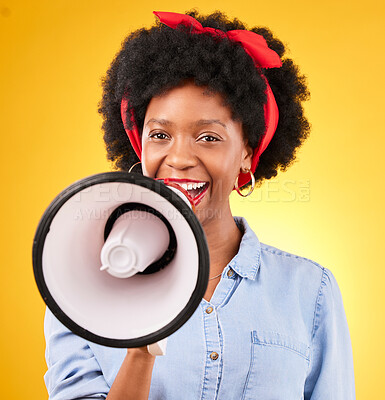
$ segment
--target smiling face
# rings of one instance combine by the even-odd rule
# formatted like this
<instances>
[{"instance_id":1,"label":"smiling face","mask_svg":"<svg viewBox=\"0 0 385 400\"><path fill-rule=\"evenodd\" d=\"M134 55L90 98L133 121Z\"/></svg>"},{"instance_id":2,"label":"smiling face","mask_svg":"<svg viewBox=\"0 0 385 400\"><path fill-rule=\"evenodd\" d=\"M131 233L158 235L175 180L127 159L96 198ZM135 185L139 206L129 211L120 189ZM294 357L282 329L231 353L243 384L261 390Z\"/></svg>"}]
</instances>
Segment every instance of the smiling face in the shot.
<instances>
[{"instance_id":1,"label":"smiling face","mask_svg":"<svg viewBox=\"0 0 385 400\"><path fill-rule=\"evenodd\" d=\"M206 88L197 86L192 83L188 83L172 89L161 96L154 97L150 102L147 109L144 122L142 138L142 166L144 175L158 179L167 179L186 188L196 204L196 212L202 225L208 218L221 216L222 212L229 213L229 196L234 186L235 180L241 169L250 168L252 150L245 142L242 129L242 123L232 119L230 108L224 105L224 100L220 94L207 93Z\"/></svg>"}]
</instances>

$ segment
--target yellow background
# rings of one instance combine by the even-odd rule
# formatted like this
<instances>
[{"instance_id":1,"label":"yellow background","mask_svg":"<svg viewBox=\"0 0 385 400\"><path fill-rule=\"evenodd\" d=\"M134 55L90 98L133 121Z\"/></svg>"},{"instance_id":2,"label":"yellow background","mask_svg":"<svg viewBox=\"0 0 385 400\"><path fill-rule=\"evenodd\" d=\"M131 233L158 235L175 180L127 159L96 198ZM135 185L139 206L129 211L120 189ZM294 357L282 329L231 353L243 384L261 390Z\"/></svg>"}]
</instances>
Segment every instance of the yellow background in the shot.
<instances>
[{"instance_id":1,"label":"yellow background","mask_svg":"<svg viewBox=\"0 0 385 400\"><path fill-rule=\"evenodd\" d=\"M248 24L269 26L289 47L291 55L307 76L312 96L305 108L312 125L312 135L298 153L298 161L289 170L263 186L246 201L234 195L233 202L234 213L248 218L261 241L314 260L331 269L339 284L343 297L353 345L357 399L378 399L383 391L383 360L385 356L383 343L384 317L383 205L384 201L383 169L384 139L384 8L382 1L325 0L321 2L290 0L255 1L203 0L189 1L49 0L25 1L0 1L0 27L1 199L1 297L0 362L1 397L8 399L43 399L47 397L43 380L45 370L43 326L44 305L37 291L32 272L31 251L34 232L45 207L63 188L82 177L111 169L105 158L97 106L101 93L100 80L128 31L154 23L152 10L183 12L194 7L205 13L220 9Z\"/></svg>"}]
</instances>

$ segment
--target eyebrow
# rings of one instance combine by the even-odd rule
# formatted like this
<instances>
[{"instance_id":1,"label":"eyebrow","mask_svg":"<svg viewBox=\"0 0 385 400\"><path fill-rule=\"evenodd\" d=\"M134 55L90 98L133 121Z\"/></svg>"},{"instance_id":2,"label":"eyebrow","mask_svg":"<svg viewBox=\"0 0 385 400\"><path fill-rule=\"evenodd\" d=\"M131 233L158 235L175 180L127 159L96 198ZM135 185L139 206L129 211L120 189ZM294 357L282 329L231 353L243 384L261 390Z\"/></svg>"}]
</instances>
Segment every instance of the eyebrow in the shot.
<instances>
[{"instance_id":1,"label":"eyebrow","mask_svg":"<svg viewBox=\"0 0 385 400\"><path fill-rule=\"evenodd\" d=\"M175 124L173 123L172 122L165 119L158 119L152 118L145 124L148 125L150 123L157 123L161 125L170 126Z\"/></svg>"},{"instance_id":2,"label":"eyebrow","mask_svg":"<svg viewBox=\"0 0 385 400\"><path fill-rule=\"evenodd\" d=\"M208 125L213 124L218 124L222 126L226 129L227 129L226 125L224 123L217 119L210 119L208 120L200 120L195 123L196 126Z\"/></svg>"},{"instance_id":3,"label":"eyebrow","mask_svg":"<svg viewBox=\"0 0 385 400\"><path fill-rule=\"evenodd\" d=\"M205 120L207 119L203 119L196 121L193 125L197 126L201 126L213 124L218 124L227 129L226 125L224 123L217 119L211 119ZM150 118L146 124L147 125L152 122L155 123L166 126L170 126L174 125L174 123L168 120L164 119L160 119Z\"/></svg>"}]
</instances>

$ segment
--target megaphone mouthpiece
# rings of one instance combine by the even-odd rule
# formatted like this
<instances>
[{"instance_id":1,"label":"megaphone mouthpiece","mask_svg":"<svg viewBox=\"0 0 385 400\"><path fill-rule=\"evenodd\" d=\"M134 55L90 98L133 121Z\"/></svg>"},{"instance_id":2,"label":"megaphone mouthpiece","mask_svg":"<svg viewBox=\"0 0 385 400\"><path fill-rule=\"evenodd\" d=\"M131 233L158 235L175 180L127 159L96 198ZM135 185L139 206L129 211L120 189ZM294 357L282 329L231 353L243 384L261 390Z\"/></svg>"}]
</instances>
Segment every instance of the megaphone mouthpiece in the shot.
<instances>
[{"instance_id":1,"label":"megaphone mouthpiece","mask_svg":"<svg viewBox=\"0 0 385 400\"><path fill-rule=\"evenodd\" d=\"M167 249L170 241L167 227L163 221L155 215L145 211L134 209L125 213L116 220L105 242L101 251L101 261L105 271L116 277L121 278L127 278L132 276L139 272L143 272L149 265L160 259ZM147 243L151 243L150 247Z\"/></svg>"}]
</instances>

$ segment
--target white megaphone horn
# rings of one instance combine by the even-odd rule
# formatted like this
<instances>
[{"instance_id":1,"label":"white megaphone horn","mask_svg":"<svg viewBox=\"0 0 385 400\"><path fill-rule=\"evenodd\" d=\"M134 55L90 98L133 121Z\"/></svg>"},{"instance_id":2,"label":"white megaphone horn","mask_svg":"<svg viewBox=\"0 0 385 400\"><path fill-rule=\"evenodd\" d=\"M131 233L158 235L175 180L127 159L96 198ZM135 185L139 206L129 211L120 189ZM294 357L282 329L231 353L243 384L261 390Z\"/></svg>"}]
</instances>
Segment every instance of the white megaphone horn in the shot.
<instances>
[{"instance_id":1,"label":"white megaphone horn","mask_svg":"<svg viewBox=\"0 0 385 400\"><path fill-rule=\"evenodd\" d=\"M182 326L190 317L198 306L207 288L209 272L209 253L202 227L191 209L188 199L175 188L170 188L161 182L134 173L111 172L91 176L73 184L58 195L44 213L36 231L33 247L33 264L36 283L45 302L52 312L66 327L85 339L102 345L125 348L152 345L149 349L152 354L165 354L165 339Z\"/></svg>"}]
</instances>

